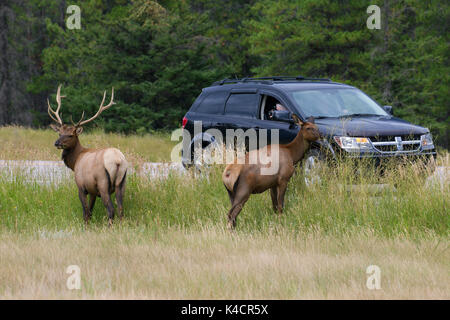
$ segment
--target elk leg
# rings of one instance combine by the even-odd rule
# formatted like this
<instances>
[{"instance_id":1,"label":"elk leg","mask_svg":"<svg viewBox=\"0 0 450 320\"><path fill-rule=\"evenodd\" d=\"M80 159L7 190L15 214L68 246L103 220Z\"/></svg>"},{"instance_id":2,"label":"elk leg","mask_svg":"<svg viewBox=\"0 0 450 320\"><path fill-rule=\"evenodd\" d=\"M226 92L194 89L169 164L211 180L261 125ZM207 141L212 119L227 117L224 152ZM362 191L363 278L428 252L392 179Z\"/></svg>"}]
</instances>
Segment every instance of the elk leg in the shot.
<instances>
[{"instance_id":1,"label":"elk leg","mask_svg":"<svg viewBox=\"0 0 450 320\"><path fill-rule=\"evenodd\" d=\"M82 206L83 210L83 217L85 221L86 226L87 225L89 220L90 215L90 211L87 202L87 192L81 188L79 188L79 193L78 191L80 201L81 201Z\"/></svg>"},{"instance_id":2,"label":"elk leg","mask_svg":"<svg viewBox=\"0 0 450 320\"><path fill-rule=\"evenodd\" d=\"M228 214L228 224L227 226L229 230L233 230L235 228L236 224L236 218L238 214L239 214L243 207L243 204L236 204L238 205L233 205Z\"/></svg>"},{"instance_id":3,"label":"elk leg","mask_svg":"<svg viewBox=\"0 0 450 320\"><path fill-rule=\"evenodd\" d=\"M121 221L122 221L123 217L123 200L124 190L124 186L125 185L121 186L120 185L115 187L115 193L118 209L118 214Z\"/></svg>"},{"instance_id":4,"label":"elk leg","mask_svg":"<svg viewBox=\"0 0 450 320\"><path fill-rule=\"evenodd\" d=\"M92 215L92 213L96 200L96 195L92 195L92 194L88 197L90 198L89 211L89 217L93 216Z\"/></svg>"},{"instance_id":5,"label":"elk leg","mask_svg":"<svg viewBox=\"0 0 450 320\"><path fill-rule=\"evenodd\" d=\"M270 189L271 198L272 200L273 209L276 213L278 207L277 192L277 187L274 187Z\"/></svg>"},{"instance_id":6,"label":"elk leg","mask_svg":"<svg viewBox=\"0 0 450 320\"><path fill-rule=\"evenodd\" d=\"M125 173L120 183L116 184L115 188L115 192L118 209L118 211L119 217L122 222L123 218L123 198L125 190L126 179L126 175L127 173L125 170Z\"/></svg>"},{"instance_id":7,"label":"elk leg","mask_svg":"<svg viewBox=\"0 0 450 320\"><path fill-rule=\"evenodd\" d=\"M226 188L226 189L228 193L231 204L232 205L233 205L234 197L233 192L232 192Z\"/></svg>"},{"instance_id":8,"label":"elk leg","mask_svg":"<svg viewBox=\"0 0 450 320\"><path fill-rule=\"evenodd\" d=\"M108 191L104 191L106 192L101 192L101 198L105 207L106 207L108 214L109 222L109 226L112 226L112 222L114 218L114 208L111 197Z\"/></svg>"},{"instance_id":9,"label":"elk leg","mask_svg":"<svg viewBox=\"0 0 450 320\"><path fill-rule=\"evenodd\" d=\"M250 195L250 191L249 193L244 186L244 188L240 187L242 188L238 188L237 193L236 191L232 207L229 212L228 215L228 228L231 230L235 228L236 224L236 219Z\"/></svg>"},{"instance_id":10,"label":"elk leg","mask_svg":"<svg viewBox=\"0 0 450 320\"><path fill-rule=\"evenodd\" d=\"M284 198L287 187L287 182L281 182L277 187L277 198L278 204L277 208L278 210L278 214L281 215L283 210L284 204Z\"/></svg>"}]
</instances>

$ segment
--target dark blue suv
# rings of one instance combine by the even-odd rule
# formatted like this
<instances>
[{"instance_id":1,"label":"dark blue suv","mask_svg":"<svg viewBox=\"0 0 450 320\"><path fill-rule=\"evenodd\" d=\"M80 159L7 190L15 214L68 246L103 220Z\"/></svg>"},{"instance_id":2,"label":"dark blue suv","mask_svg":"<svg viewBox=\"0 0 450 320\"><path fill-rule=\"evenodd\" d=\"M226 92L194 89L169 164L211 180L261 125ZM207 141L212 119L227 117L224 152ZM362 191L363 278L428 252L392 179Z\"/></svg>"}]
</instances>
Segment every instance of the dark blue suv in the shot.
<instances>
[{"instance_id":1,"label":"dark blue suv","mask_svg":"<svg viewBox=\"0 0 450 320\"><path fill-rule=\"evenodd\" d=\"M268 134L267 143L270 143L271 130L278 130L280 144L289 143L296 135L299 129L290 119L293 112L303 120L313 116L323 138L314 144L305 159L305 170L316 161L330 158L336 158L340 155L359 158L414 157L435 157L436 153L431 134L428 129L394 117L392 107L388 106L382 107L362 91L352 86L334 82L328 79L307 78L300 77L280 77L227 79L216 82L210 87L204 88L183 119L183 128L189 133L183 142L188 152L183 152L183 164L190 165L193 159L193 146L197 143L204 148L215 141L215 137L205 132L209 129L216 129L225 134L226 129L252 129L257 130L266 129ZM201 121L201 130L194 130L194 121Z\"/></svg>"}]
</instances>

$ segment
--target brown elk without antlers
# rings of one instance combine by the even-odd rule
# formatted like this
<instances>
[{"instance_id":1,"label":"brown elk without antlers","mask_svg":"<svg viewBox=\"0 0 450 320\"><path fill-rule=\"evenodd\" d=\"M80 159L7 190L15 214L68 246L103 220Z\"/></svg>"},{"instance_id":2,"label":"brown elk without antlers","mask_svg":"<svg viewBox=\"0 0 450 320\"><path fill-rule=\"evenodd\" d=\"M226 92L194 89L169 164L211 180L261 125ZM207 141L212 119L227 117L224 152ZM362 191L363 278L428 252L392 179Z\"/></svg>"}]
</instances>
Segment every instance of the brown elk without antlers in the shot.
<instances>
[{"instance_id":1,"label":"brown elk without antlers","mask_svg":"<svg viewBox=\"0 0 450 320\"><path fill-rule=\"evenodd\" d=\"M96 114L88 120L83 120L84 116L84 112L79 122L75 124L72 120L72 125L63 124L59 113L61 106L61 99L65 97L60 95L61 85L58 87L56 99L58 106L55 112L51 107L48 100L48 111L49 115L57 124L51 124L52 129L59 133L59 137L54 144L59 149L63 149L62 158L67 167L73 170L75 175L75 180L78 187L79 196L83 209L83 215L86 225L90 218L97 197L101 197L108 213L109 222L110 226L114 217L114 207L111 198L111 194L115 191L119 215L122 220L123 214L123 198L124 194L127 169L128 164L123 154L117 148L93 149L84 148L80 143L78 137L83 131L82 126L94 120L105 110L113 105L114 93L113 88L109 105L103 106L107 92L105 90L102 102ZM89 193L89 205L86 197Z\"/></svg>"},{"instance_id":2,"label":"brown elk without antlers","mask_svg":"<svg viewBox=\"0 0 450 320\"><path fill-rule=\"evenodd\" d=\"M314 123L314 119L310 118L307 122L302 122L296 115L292 115L294 121L301 127L295 139L290 143L286 145L269 145L257 150L253 150L246 154L242 164L236 162L227 166L224 171L222 176L223 182L228 192L232 206L228 214L228 228L233 229L236 224L236 219L251 194L261 193L270 188L273 207L274 210L281 214L284 206L284 197L287 187L289 181L294 172L294 165L301 160L309 147L311 142L318 140L320 136L317 126ZM262 169L271 167L279 169L273 174L266 174L262 173ZM261 161L263 154L270 160L265 165ZM254 158L254 162L249 160Z\"/></svg>"}]
</instances>

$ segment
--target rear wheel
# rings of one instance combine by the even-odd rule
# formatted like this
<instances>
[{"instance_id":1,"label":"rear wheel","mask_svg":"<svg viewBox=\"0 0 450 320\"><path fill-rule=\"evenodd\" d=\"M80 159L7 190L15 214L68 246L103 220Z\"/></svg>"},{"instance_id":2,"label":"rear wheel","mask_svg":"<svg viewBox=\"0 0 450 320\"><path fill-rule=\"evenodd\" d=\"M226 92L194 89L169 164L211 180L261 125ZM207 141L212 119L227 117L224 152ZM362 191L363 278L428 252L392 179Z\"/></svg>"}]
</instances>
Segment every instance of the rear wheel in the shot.
<instances>
[{"instance_id":1,"label":"rear wheel","mask_svg":"<svg viewBox=\"0 0 450 320\"><path fill-rule=\"evenodd\" d=\"M309 188L321 183L321 175L322 169L324 165L325 159L324 155L317 149L312 149L308 151L303 161L303 172L305 185Z\"/></svg>"},{"instance_id":2,"label":"rear wheel","mask_svg":"<svg viewBox=\"0 0 450 320\"><path fill-rule=\"evenodd\" d=\"M201 146L202 147L197 150L192 149L189 162L183 162L183 166L187 169L191 168L195 168L197 172L204 172L211 168L211 165L220 160L223 151L222 146L217 140L213 139L212 141L202 141Z\"/></svg>"}]
</instances>

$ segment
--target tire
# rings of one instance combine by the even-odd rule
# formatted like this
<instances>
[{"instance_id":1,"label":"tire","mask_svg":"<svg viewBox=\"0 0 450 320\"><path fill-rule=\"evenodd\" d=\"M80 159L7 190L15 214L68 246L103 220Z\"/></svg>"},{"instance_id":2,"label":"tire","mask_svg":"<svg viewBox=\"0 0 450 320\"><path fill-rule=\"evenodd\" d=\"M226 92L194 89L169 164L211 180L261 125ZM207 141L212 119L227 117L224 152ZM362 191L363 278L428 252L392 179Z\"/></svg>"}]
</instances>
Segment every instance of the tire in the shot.
<instances>
[{"instance_id":1,"label":"tire","mask_svg":"<svg viewBox=\"0 0 450 320\"><path fill-rule=\"evenodd\" d=\"M325 163L325 156L317 149L312 149L307 152L304 158L302 164L304 181L307 188L310 188L316 185L320 184L321 180L320 173L320 169Z\"/></svg>"},{"instance_id":2,"label":"tire","mask_svg":"<svg viewBox=\"0 0 450 320\"><path fill-rule=\"evenodd\" d=\"M187 161L182 161L183 166L187 169L194 168L199 173L209 171L207 170L211 168L211 163L208 163L204 161L204 159L200 160L196 160L195 154L193 149L189 158L190 159L190 163ZM220 144L216 143L216 141L211 142L209 141L203 141L202 144L202 150L203 156L207 154L211 154L213 155L216 150L220 150ZM206 153L205 152L205 151L210 151Z\"/></svg>"},{"instance_id":3,"label":"tire","mask_svg":"<svg viewBox=\"0 0 450 320\"><path fill-rule=\"evenodd\" d=\"M188 170L193 166L192 161L192 156L191 158L191 162L186 158L185 158L183 154L183 150L181 151L182 157L182 166L187 170Z\"/></svg>"}]
</instances>

